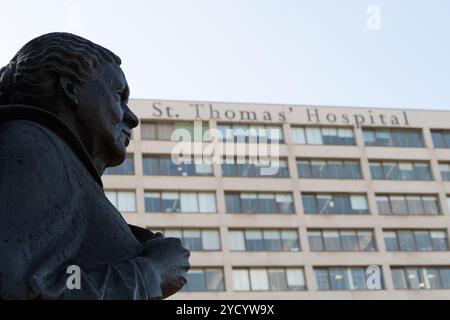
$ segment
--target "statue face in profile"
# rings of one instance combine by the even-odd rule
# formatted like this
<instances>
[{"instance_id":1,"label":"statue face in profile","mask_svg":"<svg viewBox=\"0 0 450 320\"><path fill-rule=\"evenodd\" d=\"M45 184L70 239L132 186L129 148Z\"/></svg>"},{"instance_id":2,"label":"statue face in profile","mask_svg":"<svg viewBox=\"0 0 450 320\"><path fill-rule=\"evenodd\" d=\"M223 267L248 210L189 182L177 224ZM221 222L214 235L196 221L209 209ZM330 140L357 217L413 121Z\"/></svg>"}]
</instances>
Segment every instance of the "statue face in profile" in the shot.
<instances>
[{"instance_id":1,"label":"statue face in profile","mask_svg":"<svg viewBox=\"0 0 450 320\"><path fill-rule=\"evenodd\" d=\"M106 166L113 166L118 165L124 161L126 154L126 150L131 138L131 129L137 126L139 122L137 116L128 108L129 88L126 79L119 65L115 64L109 64L102 68L94 78L86 82L79 85L74 84L73 89L77 91L78 106L72 110L83 123L86 128L85 137L88 148L102 154L106 161Z\"/></svg>"}]
</instances>

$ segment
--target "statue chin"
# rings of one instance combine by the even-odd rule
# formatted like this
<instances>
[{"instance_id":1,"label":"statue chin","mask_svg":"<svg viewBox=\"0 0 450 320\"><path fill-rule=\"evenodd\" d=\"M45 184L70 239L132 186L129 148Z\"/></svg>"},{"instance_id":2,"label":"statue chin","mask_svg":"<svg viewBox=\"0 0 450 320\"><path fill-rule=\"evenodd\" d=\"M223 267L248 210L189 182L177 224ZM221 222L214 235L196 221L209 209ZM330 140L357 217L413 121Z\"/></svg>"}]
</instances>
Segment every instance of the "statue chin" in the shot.
<instances>
[{"instance_id":1,"label":"statue chin","mask_svg":"<svg viewBox=\"0 0 450 320\"><path fill-rule=\"evenodd\" d=\"M116 154L114 158L110 158L112 159L108 162L107 167L113 167L118 166L124 162L126 157L126 149L124 149L124 151L122 153L118 154Z\"/></svg>"}]
</instances>

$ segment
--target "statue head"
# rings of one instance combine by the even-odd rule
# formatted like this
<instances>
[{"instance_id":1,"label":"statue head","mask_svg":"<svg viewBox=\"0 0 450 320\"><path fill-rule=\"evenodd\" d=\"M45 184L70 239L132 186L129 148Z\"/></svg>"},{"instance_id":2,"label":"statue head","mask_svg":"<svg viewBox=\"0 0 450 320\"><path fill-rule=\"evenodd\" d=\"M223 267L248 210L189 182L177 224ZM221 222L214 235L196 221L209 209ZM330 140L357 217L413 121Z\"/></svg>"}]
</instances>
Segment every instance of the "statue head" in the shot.
<instances>
[{"instance_id":1,"label":"statue head","mask_svg":"<svg viewBox=\"0 0 450 320\"><path fill-rule=\"evenodd\" d=\"M137 116L128 108L129 88L123 72L120 67L121 62L120 58L107 49L100 46L88 40L70 33L49 33L36 38L24 45L8 64L0 70L0 104L20 104L36 106L52 113L59 117L78 135L94 162L100 174L107 167L117 165L124 161L131 133L132 128L137 126L139 122Z\"/></svg>"}]
</instances>

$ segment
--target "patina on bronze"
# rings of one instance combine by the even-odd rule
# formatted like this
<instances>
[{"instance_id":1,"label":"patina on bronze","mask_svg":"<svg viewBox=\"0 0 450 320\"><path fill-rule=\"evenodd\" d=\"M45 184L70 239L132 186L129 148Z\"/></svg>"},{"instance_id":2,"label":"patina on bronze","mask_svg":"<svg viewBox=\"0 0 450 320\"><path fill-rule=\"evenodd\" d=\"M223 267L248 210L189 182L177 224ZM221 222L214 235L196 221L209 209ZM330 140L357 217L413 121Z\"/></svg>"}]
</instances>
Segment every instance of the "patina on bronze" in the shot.
<instances>
[{"instance_id":1,"label":"patina on bronze","mask_svg":"<svg viewBox=\"0 0 450 320\"><path fill-rule=\"evenodd\" d=\"M0 69L0 299L163 299L180 290L186 282L186 273L189 268L189 251L183 248L179 239L167 238L139 227L128 225L117 210L106 198L100 177L106 167L116 166L124 161L132 129L138 125L138 119L128 107L129 87L120 66L121 59L108 50L81 37L67 33L50 33L34 39L21 48L8 65ZM69 266L78 266L81 274L80 288L68 287Z\"/></svg>"}]
</instances>

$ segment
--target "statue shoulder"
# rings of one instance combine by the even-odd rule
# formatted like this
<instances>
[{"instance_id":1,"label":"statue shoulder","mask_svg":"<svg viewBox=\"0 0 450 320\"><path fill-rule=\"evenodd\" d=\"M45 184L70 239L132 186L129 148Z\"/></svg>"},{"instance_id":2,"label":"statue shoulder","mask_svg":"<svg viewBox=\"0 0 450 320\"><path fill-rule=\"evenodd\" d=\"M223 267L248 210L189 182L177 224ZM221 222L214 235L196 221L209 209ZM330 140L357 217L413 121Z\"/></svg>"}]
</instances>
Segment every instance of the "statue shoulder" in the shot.
<instances>
[{"instance_id":1,"label":"statue shoulder","mask_svg":"<svg viewBox=\"0 0 450 320\"><path fill-rule=\"evenodd\" d=\"M64 175L64 161L62 161L62 157L66 156L64 150L64 144L60 138L48 129L43 126L31 121L23 120L14 120L0 124L0 173L3 177L8 176L8 172L13 172L12 179L33 182L32 177L36 176L36 182L39 182L39 176L43 176L52 177L52 179L58 179Z\"/></svg>"},{"instance_id":2,"label":"statue shoulder","mask_svg":"<svg viewBox=\"0 0 450 320\"><path fill-rule=\"evenodd\" d=\"M14 120L0 123L0 152L11 151L22 152L26 152L29 156L46 154L56 147L54 142L60 140L52 131L37 123L27 120Z\"/></svg>"}]
</instances>

